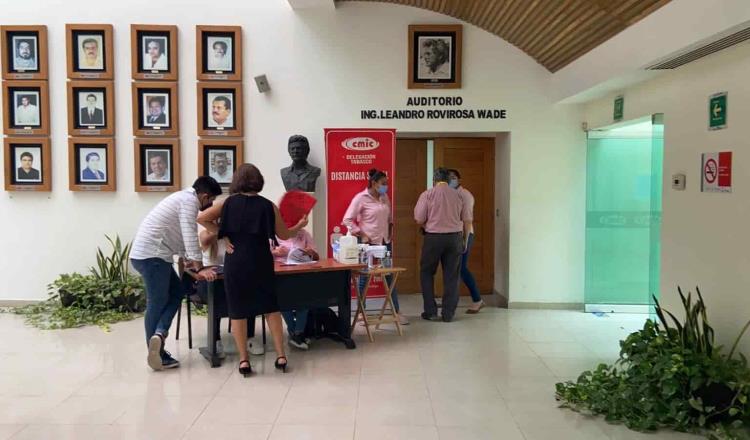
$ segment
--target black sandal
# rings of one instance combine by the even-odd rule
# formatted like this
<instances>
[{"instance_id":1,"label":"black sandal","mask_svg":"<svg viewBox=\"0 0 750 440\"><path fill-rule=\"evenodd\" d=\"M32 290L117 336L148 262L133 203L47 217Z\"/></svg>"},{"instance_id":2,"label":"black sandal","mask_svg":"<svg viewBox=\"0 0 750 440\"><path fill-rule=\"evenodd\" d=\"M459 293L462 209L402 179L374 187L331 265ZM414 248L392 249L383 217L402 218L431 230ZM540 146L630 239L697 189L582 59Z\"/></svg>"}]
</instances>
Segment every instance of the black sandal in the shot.
<instances>
[{"instance_id":1,"label":"black sandal","mask_svg":"<svg viewBox=\"0 0 750 440\"><path fill-rule=\"evenodd\" d=\"M247 377L252 374L252 369L249 360L241 360L239 363L239 373L243 375L245 377ZM243 367L242 364L247 364L247 367Z\"/></svg>"},{"instance_id":2,"label":"black sandal","mask_svg":"<svg viewBox=\"0 0 750 440\"><path fill-rule=\"evenodd\" d=\"M275 368L283 371L283 373L286 373L287 371L288 362L287 357L285 356L281 356L276 359L275 364ZM283 364L279 362L282 358L283 359L287 362L284 362Z\"/></svg>"}]
</instances>

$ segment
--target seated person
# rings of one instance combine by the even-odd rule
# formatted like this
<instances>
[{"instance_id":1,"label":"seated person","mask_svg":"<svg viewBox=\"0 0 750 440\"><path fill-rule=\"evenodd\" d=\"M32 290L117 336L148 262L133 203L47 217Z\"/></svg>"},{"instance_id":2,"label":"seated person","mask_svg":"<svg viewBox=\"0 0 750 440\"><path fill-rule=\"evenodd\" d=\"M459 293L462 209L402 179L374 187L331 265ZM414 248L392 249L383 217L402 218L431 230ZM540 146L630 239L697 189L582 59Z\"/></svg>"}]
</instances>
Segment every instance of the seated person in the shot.
<instances>
[{"instance_id":1,"label":"seated person","mask_svg":"<svg viewBox=\"0 0 750 440\"><path fill-rule=\"evenodd\" d=\"M315 245L312 236L306 230L301 229L296 236L288 240L281 240L277 236L278 246L272 248L272 254L277 262L286 263L289 261L299 262L308 261L319 261L319 256L315 249ZM304 350L309 349L310 340L305 338L304 334L308 315L308 310L303 310L300 309L292 311L283 311L282 316L286 323L289 334L289 338L288 343L294 347Z\"/></svg>"}]
</instances>

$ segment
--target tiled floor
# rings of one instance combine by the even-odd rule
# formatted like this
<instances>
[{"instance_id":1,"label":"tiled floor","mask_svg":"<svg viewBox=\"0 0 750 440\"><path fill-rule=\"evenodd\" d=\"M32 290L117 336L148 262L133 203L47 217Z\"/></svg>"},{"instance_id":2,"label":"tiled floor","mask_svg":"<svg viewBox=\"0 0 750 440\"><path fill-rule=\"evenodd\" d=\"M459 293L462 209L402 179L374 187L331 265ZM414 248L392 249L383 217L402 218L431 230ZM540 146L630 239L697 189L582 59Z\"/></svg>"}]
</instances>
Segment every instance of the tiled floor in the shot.
<instances>
[{"instance_id":1,"label":"tiled floor","mask_svg":"<svg viewBox=\"0 0 750 440\"><path fill-rule=\"evenodd\" d=\"M575 378L580 371L617 356L617 341L641 325L645 317L614 315L603 317L566 311L484 309L480 315L465 315L461 309L454 323L419 321L420 298L406 297L401 301L412 320L402 339L389 327L376 332L374 344L367 341L362 328L356 329L357 350L347 350L331 341L317 341L310 352L290 351L291 373L283 375L273 370L274 353L251 359L257 374L245 380L236 371L237 357L230 355L222 368L210 369L196 349L188 350L186 334L177 344L171 336L167 347L183 364L176 370L154 373L146 366L141 319L115 325L110 334L95 328L43 332L26 326L20 317L0 313L0 439L319 439L508 439L685 439L694 437L674 433L640 434L558 408L554 398L554 382ZM205 319L194 318L194 339L199 346L205 338ZM225 345L233 345L226 334Z\"/></svg>"}]
</instances>

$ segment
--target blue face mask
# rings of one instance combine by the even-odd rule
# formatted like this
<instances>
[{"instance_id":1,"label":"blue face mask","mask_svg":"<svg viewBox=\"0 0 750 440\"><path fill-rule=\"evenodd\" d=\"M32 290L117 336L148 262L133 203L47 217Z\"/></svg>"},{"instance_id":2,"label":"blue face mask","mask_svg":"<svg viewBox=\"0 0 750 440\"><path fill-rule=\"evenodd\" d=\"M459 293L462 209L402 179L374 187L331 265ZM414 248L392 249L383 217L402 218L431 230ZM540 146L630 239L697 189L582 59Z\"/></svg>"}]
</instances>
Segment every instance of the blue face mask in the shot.
<instances>
[{"instance_id":1,"label":"blue face mask","mask_svg":"<svg viewBox=\"0 0 750 440\"><path fill-rule=\"evenodd\" d=\"M385 195L387 193L388 187L387 185L381 185L378 189L378 193L381 195Z\"/></svg>"},{"instance_id":2,"label":"blue face mask","mask_svg":"<svg viewBox=\"0 0 750 440\"><path fill-rule=\"evenodd\" d=\"M450 179L449 184L450 187L455 189L459 187L459 183L457 179Z\"/></svg>"}]
</instances>

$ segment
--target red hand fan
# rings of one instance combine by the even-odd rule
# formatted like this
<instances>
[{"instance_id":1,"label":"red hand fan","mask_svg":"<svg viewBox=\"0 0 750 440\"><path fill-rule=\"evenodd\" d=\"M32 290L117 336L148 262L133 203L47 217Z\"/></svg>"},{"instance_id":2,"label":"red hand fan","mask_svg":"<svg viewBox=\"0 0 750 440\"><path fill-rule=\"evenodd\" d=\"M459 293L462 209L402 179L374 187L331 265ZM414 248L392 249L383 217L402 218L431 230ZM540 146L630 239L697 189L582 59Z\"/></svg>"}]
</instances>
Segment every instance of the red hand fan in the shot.
<instances>
[{"instance_id":1,"label":"red hand fan","mask_svg":"<svg viewBox=\"0 0 750 440\"><path fill-rule=\"evenodd\" d=\"M287 227L293 227L299 222L302 217L310 213L317 201L316 198L307 193L300 191L294 190L285 193L280 201L279 206L280 213Z\"/></svg>"}]
</instances>

